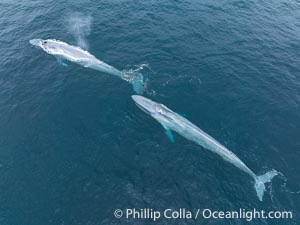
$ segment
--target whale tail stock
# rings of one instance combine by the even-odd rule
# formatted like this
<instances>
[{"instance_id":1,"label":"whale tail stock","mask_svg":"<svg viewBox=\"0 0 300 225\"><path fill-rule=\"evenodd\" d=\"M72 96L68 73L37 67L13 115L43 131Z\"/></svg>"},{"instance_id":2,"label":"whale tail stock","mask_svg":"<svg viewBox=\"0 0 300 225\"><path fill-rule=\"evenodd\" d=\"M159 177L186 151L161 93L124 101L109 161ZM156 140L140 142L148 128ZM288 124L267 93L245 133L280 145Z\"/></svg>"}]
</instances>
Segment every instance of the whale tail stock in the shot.
<instances>
[{"instance_id":1,"label":"whale tail stock","mask_svg":"<svg viewBox=\"0 0 300 225\"><path fill-rule=\"evenodd\" d=\"M261 202L263 200L263 196L266 189L265 187L265 183L271 182L272 178L279 174L276 170L272 170L262 175L258 176L255 178L255 182L254 186L258 197Z\"/></svg>"}]
</instances>

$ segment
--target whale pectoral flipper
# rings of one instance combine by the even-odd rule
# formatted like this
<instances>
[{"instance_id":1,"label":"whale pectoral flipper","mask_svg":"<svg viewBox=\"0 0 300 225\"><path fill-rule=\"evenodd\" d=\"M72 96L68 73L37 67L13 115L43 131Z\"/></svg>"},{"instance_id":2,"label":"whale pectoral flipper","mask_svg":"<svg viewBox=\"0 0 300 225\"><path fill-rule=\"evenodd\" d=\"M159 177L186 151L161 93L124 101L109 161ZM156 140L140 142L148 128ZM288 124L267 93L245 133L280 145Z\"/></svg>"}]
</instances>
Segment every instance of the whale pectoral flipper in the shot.
<instances>
[{"instance_id":1,"label":"whale pectoral flipper","mask_svg":"<svg viewBox=\"0 0 300 225\"><path fill-rule=\"evenodd\" d=\"M165 132L170 141L173 143L175 142L174 137L171 130L166 126L163 124L162 123L163 128L164 126Z\"/></svg>"},{"instance_id":2,"label":"whale pectoral flipper","mask_svg":"<svg viewBox=\"0 0 300 225\"><path fill-rule=\"evenodd\" d=\"M256 180L255 178L255 182L254 186L258 197L261 202L263 200L263 196L266 189L265 187L265 183L271 182L272 178L279 174L278 173L276 170L272 170L260 176L257 176Z\"/></svg>"},{"instance_id":3,"label":"whale pectoral flipper","mask_svg":"<svg viewBox=\"0 0 300 225\"><path fill-rule=\"evenodd\" d=\"M170 129L166 129L166 132L165 130L167 137L168 135L169 140L173 143L175 142L174 137Z\"/></svg>"},{"instance_id":4,"label":"whale pectoral flipper","mask_svg":"<svg viewBox=\"0 0 300 225\"><path fill-rule=\"evenodd\" d=\"M57 60L60 65L67 67L69 65L65 63L61 57L56 57Z\"/></svg>"}]
</instances>

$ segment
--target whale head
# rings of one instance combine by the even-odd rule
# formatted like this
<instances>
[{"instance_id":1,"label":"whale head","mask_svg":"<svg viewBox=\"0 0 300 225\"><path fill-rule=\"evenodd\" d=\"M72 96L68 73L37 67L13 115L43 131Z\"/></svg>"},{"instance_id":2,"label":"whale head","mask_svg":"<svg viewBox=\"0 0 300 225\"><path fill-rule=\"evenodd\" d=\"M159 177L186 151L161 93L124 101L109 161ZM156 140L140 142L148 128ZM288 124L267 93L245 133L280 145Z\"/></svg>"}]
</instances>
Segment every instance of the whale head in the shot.
<instances>
[{"instance_id":1,"label":"whale head","mask_svg":"<svg viewBox=\"0 0 300 225\"><path fill-rule=\"evenodd\" d=\"M139 95L132 95L132 98L136 104L141 110L150 115L154 117L161 116L166 116L170 110L168 108L161 104L155 102L149 99Z\"/></svg>"},{"instance_id":2,"label":"whale head","mask_svg":"<svg viewBox=\"0 0 300 225\"><path fill-rule=\"evenodd\" d=\"M152 101L151 100L146 98L139 95L132 95L132 98L136 104L140 109L146 113L151 115L151 114L155 113L155 105L156 103Z\"/></svg>"},{"instance_id":3,"label":"whale head","mask_svg":"<svg viewBox=\"0 0 300 225\"><path fill-rule=\"evenodd\" d=\"M37 48L41 48L45 51L49 53L50 53L51 45L54 45L50 43L50 40L34 39L33 39L29 41L31 45L32 44L34 46L39 47Z\"/></svg>"},{"instance_id":4,"label":"whale head","mask_svg":"<svg viewBox=\"0 0 300 225\"><path fill-rule=\"evenodd\" d=\"M49 40L37 39L33 39L29 41L31 45L38 47L51 54L52 53L57 49L60 43L59 42L59 41L48 39Z\"/></svg>"}]
</instances>

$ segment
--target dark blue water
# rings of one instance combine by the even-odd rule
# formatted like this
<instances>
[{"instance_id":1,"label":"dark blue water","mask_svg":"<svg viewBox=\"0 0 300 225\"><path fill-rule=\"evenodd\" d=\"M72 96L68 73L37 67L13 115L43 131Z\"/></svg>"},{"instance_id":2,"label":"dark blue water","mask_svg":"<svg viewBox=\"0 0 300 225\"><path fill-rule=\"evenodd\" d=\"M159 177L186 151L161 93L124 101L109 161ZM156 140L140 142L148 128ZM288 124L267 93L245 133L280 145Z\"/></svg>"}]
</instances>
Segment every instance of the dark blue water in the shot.
<instances>
[{"instance_id":1,"label":"dark blue water","mask_svg":"<svg viewBox=\"0 0 300 225\"><path fill-rule=\"evenodd\" d=\"M0 4L0 213L0 225L36 225L161 224L299 224L300 218L300 20L300 2L280 0L262 1L255 0L245 1L241 0L201 1L186 0L138 1L115 0L95 1L22 1L2 0ZM166 105L176 112L186 114L190 120L230 149L258 175L274 168L283 174L273 179L272 184L268 184L263 203L259 201L253 187L253 180L249 176L205 149L175 134L175 144L170 143L159 124L136 107L130 97L133 93L131 85L115 77L72 64L67 67L60 66L54 57L30 45L29 40L35 38L55 38L77 46L83 40L90 52L102 60L119 69L135 69L144 63L150 66L140 70L149 80L145 96ZM162 209L169 208L210 208L216 210L256 209L293 211L294 219L276 220L257 219L249 223L244 220L161 220L155 223L148 220L115 219L113 213L116 208L124 209L129 207ZM82 33L70 29L70 20L74 17L87 18Z\"/></svg>"}]
</instances>

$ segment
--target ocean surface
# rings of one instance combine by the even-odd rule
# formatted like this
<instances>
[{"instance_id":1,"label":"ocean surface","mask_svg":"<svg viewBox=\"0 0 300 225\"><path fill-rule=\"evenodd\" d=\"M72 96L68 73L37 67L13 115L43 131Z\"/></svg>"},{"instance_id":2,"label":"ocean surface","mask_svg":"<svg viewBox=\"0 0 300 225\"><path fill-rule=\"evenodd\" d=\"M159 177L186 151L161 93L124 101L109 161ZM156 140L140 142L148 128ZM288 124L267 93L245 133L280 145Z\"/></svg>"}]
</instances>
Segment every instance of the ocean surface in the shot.
<instances>
[{"instance_id":1,"label":"ocean surface","mask_svg":"<svg viewBox=\"0 0 300 225\"><path fill-rule=\"evenodd\" d=\"M253 0L220 0L216 1L200 0L180 0L140 1L118 0L88 1L63 1L1 0L0 6L0 225L73 225L128 224L214 224L300 225L300 1L276 0L265 1ZM268 183L263 202L259 201L254 190L252 178L218 156L176 134L174 145L169 141L161 125L136 107L130 96L134 94L130 84L116 77L71 63L66 67L60 65L54 57L29 44L29 40L35 38L54 38L86 49L98 58L119 69L137 70L149 79L144 96L164 104L174 111L182 114L233 152L256 174L260 175L274 168L281 174ZM151 221L152 220L114 218L114 210L128 208L150 208L160 210L171 208L230 210L247 209L292 211L294 217L290 219L256 219L251 222L241 219L182 219Z\"/></svg>"}]
</instances>

